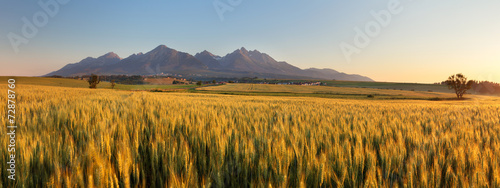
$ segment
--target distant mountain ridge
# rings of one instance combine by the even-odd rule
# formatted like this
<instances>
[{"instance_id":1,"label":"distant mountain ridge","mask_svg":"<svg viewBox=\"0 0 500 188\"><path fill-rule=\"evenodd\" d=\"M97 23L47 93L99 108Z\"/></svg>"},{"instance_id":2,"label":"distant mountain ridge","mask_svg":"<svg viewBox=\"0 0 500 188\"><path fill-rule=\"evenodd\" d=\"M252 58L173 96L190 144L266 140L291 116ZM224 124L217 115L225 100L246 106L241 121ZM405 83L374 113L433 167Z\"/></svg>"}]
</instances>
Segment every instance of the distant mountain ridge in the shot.
<instances>
[{"instance_id":1,"label":"distant mountain ridge","mask_svg":"<svg viewBox=\"0 0 500 188\"><path fill-rule=\"evenodd\" d=\"M277 61L266 53L262 53L256 50L249 51L242 47L222 57L213 54L206 50L195 55L175 50L164 45L160 45L149 52L135 54L123 59L116 54L111 52L97 58L88 57L77 63L69 64L58 70L50 73L44 76L60 75L58 76L77 76L93 74L104 75L144 75L169 74L181 74L190 77L256 77L283 79L319 79L355 81L374 81L371 79L361 75L341 73L332 69L320 69L314 68L306 69L302 69L282 61Z\"/></svg>"}]
</instances>

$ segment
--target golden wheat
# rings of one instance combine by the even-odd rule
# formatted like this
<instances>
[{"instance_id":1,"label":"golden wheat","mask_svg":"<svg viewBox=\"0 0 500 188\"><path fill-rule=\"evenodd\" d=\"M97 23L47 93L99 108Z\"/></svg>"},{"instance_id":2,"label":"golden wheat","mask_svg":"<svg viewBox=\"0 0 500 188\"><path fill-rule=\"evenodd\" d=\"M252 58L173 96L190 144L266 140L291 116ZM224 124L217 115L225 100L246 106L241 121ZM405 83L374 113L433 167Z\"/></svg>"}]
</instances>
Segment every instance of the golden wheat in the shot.
<instances>
[{"instance_id":1,"label":"golden wheat","mask_svg":"<svg viewBox=\"0 0 500 188\"><path fill-rule=\"evenodd\" d=\"M457 102L359 100L252 96L235 96L208 94L133 92L105 90L96 90L42 86L19 86L16 118L18 127L17 154L17 181L13 182L7 179L6 170L7 152L4 147L0 150L1 184L5 186L112 187L291 187L305 186L310 187L387 187L391 186L406 187L500 187L500 102L494 98ZM6 111L0 111L2 132L6 132ZM1 138L0 145L7 146L8 138ZM6 101L6 96L2 95L0 101Z\"/></svg>"}]
</instances>

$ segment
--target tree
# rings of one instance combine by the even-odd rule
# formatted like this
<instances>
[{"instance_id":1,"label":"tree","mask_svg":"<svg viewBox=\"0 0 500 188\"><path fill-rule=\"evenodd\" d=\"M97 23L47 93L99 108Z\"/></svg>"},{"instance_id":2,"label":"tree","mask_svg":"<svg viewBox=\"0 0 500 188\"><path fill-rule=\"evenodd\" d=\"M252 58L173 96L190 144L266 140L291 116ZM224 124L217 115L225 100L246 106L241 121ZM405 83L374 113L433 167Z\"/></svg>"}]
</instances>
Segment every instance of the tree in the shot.
<instances>
[{"instance_id":1,"label":"tree","mask_svg":"<svg viewBox=\"0 0 500 188\"><path fill-rule=\"evenodd\" d=\"M199 86L203 85L202 84L202 81L198 81L197 84Z\"/></svg>"},{"instance_id":2,"label":"tree","mask_svg":"<svg viewBox=\"0 0 500 188\"><path fill-rule=\"evenodd\" d=\"M468 81L466 77L462 74L460 73L458 74L449 76L448 80L445 81L445 82L449 89L454 89L458 99L462 99L467 90L471 89L472 85L474 82L471 80Z\"/></svg>"},{"instance_id":3,"label":"tree","mask_svg":"<svg viewBox=\"0 0 500 188\"><path fill-rule=\"evenodd\" d=\"M213 79L212 84L216 84L217 83L215 79L214 81Z\"/></svg>"},{"instance_id":4,"label":"tree","mask_svg":"<svg viewBox=\"0 0 500 188\"><path fill-rule=\"evenodd\" d=\"M89 79L88 81L89 85L89 88L94 89L96 88L97 84L101 83L100 82L100 79L98 75L96 75L92 74Z\"/></svg>"},{"instance_id":5,"label":"tree","mask_svg":"<svg viewBox=\"0 0 500 188\"><path fill-rule=\"evenodd\" d=\"M111 86L113 90L115 86L116 85L115 80L111 80Z\"/></svg>"}]
</instances>

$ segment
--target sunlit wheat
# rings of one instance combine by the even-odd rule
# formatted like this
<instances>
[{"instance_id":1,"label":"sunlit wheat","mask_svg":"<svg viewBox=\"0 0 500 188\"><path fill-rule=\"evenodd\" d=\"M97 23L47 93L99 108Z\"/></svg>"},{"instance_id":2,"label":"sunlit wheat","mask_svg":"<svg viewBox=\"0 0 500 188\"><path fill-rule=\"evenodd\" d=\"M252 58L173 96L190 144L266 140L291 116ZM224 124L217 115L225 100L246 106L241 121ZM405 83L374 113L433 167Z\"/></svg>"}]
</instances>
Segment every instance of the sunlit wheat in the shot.
<instances>
[{"instance_id":1,"label":"sunlit wheat","mask_svg":"<svg viewBox=\"0 0 500 188\"><path fill-rule=\"evenodd\" d=\"M65 187L297 187L301 185L311 187L444 187L500 187L500 102L494 98L482 100L456 102L452 101L364 100L258 96L236 96L212 94L136 92L53 87L49 86L21 86L17 89L18 97L17 112L18 136L17 186L30 187L46 186ZM1 149L0 167L6 170L7 150ZM0 181L2 185L13 185L7 178L7 171L1 170ZM6 133L6 111L2 110L0 114L2 125L0 129ZM8 140L2 137L0 144L6 147ZM6 95L0 95L0 101L6 101ZM2 108L7 109L4 102Z\"/></svg>"}]
</instances>

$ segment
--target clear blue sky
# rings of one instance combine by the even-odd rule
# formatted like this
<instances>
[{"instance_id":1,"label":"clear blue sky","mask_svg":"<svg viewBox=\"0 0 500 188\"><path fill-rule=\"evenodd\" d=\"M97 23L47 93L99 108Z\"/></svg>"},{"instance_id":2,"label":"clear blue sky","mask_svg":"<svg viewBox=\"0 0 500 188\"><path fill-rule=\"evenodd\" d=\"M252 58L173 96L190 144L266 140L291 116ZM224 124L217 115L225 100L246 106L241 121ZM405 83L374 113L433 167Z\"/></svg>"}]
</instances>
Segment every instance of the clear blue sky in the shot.
<instances>
[{"instance_id":1,"label":"clear blue sky","mask_svg":"<svg viewBox=\"0 0 500 188\"><path fill-rule=\"evenodd\" d=\"M215 0L153 0L148 1L88 0L82 1L72 0L61 6L55 17L49 17L47 24L39 28L37 34L26 44L20 44L18 54L13 49L7 33L15 33L22 36L23 16L33 21L33 15L42 10L37 1L0 0L0 75L24 75L35 76L45 74L60 68L66 64L77 62L89 56L96 57L112 51L124 58L134 53L149 51L162 43L175 49L193 54L206 50L218 55L224 55L242 47L267 53L279 61L286 61L301 68L330 68L345 72L366 75L378 81L435 82L446 79L450 74L462 72L472 78L500 82L500 6L500 1L484 0L443 0L439 1L423 0L401 0L399 6L402 11L393 15L388 25L381 28L377 36L370 37L370 44L360 49L360 53L351 55L351 61L347 61L339 46L343 42L352 45L356 36L355 27L365 30L366 23L376 20L369 12L386 10L390 0L361 1L357 0L316 0L312 1L296 0L280 1L242 0L240 4L235 6L230 5L227 0L217 0L232 7L233 11L224 12L224 20L220 19L213 5Z\"/></svg>"}]
</instances>

